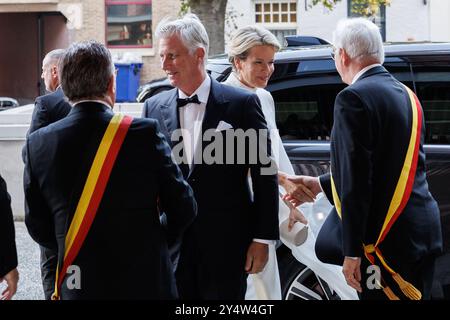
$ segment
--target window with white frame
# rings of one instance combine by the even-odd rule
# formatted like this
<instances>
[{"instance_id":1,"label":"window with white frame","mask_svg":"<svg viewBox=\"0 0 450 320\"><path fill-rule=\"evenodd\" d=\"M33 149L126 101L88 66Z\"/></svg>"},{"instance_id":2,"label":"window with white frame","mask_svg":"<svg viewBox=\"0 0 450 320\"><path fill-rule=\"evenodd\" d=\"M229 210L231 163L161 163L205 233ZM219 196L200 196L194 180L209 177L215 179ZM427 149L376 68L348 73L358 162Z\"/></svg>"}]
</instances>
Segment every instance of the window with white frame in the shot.
<instances>
[{"instance_id":1,"label":"window with white frame","mask_svg":"<svg viewBox=\"0 0 450 320\"><path fill-rule=\"evenodd\" d=\"M372 22L379 26L383 41L386 41L386 6L384 5L378 5L378 10L377 10L375 15L369 18ZM362 3L352 0L348 0L348 16L351 17L360 17L363 15L359 12L364 8L365 8L366 4Z\"/></svg>"},{"instance_id":2,"label":"window with white frame","mask_svg":"<svg viewBox=\"0 0 450 320\"><path fill-rule=\"evenodd\" d=\"M261 1L257 0L255 3L255 22L258 23L268 24L273 23L297 23L297 1Z\"/></svg>"},{"instance_id":3,"label":"window with white frame","mask_svg":"<svg viewBox=\"0 0 450 320\"><path fill-rule=\"evenodd\" d=\"M262 25L271 31L277 38L281 44L284 44L284 38L288 35L295 35L297 30L297 1L291 0L286 0L282 1L278 0L255 0L254 4L255 6L255 22Z\"/></svg>"},{"instance_id":4,"label":"window with white frame","mask_svg":"<svg viewBox=\"0 0 450 320\"><path fill-rule=\"evenodd\" d=\"M152 48L152 32L151 28L152 24L152 0L105 0L106 12L106 38L108 47L147 48Z\"/></svg>"}]
</instances>

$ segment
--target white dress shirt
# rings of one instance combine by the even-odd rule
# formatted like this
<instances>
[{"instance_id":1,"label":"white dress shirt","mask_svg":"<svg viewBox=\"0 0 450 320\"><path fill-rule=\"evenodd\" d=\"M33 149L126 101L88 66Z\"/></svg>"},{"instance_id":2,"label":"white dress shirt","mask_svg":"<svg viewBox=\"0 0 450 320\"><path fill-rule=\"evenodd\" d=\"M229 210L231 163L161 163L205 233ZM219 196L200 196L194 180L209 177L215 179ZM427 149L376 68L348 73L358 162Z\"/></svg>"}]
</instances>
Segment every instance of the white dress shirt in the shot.
<instances>
[{"instance_id":1,"label":"white dress shirt","mask_svg":"<svg viewBox=\"0 0 450 320\"><path fill-rule=\"evenodd\" d=\"M182 132L185 154L190 168L192 168L194 158L193 151L196 150L202 131L202 124L209 95L211 86L211 79L207 75L202 83L194 92L190 97L197 95L200 102L200 104L194 103L189 103L178 109L179 114L180 126ZM178 97L182 99L188 98L188 96L178 88Z\"/></svg>"},{"instance_id":2,"label":"white dress shirt","mask_svg":"<svg viewBox=\"0 0 450 320\"><path fill-rule=\"evenodd\" d=\"M189 103L179 109L180 128L182 129L182 134L186 157L190 168L192 168L193 160L193 150L196 150L202 131L202 124L209 95L211 86L211 80L209 76L207 76L200 86L189 96L188 96L178 88L178 98L185 99L197 95L200 102L200 104L194 103ZM253 239L253 241L267 244L273 242L272 240L258 239Z\"/></svg>"},{"instance_id":3,"label":"white dress shirt","mask_svg":"<svg viewBox=\"0 0 450 320\"><path fill-rule=\"evenodd\" d=\"M367 66L359 71L354 77L351 83L352 84L353 84L366 72L371 69L375 67L381 66L381 64L377 63L376 64L372 64Z\"/></svg>"},{"instance_id":4,"label":"white dress shirt","mask_svg":"<svg viewBox=\"0 0 450 320\"><path fill-rule=\"evenodd\" d=\"M73 107L81 103L88 102L94 102L102 104L106 106L111 109L112 109L114 108L109 105L109 104L102 100L81 100L76 102L72 105Z\"/></svg>"}]
</instances>

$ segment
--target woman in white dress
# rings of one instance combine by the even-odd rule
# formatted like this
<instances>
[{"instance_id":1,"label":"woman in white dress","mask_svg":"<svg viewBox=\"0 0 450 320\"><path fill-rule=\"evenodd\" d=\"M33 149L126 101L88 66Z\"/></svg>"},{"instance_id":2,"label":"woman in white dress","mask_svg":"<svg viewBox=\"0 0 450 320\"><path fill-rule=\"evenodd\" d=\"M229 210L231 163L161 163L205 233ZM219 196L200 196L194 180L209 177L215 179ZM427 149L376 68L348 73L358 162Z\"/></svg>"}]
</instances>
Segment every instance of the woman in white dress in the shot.
<instances>
[{"instance_id":1,"label":"woman in white dress","mask_svg":"<svg viewBox=\"0 0 450 320\"><path fill-rule=\"evenodd\" d=\"M228 51L229 60L232 64L233 70L229 77L224 83L233 86L239 87L256 93L261 102L262 110L265 117L270 134L272 145L272 154L280 172L279 177L280 185L289 189L284 175L295 175L294 171L284 148L276 126L274 101L270 93L264 89L267 85L268 81L274 70L274 55L280 48L279 42L271 32L258 26L247 26L236 31L230 41ZM265 268L261 273L249 275L247 283L248 287L245 299L281 299L281 291L276 252L275 243L269 243L269 259ZM306 220L299 211L280 199L279 212L279 220L281 224L285 219L290 219L290 228L297 220L306 224ZM283 233L280 233L282 242L286 241L283 237ZM280 186L280 194L285 192Z\"/></svg>"}]
</instances>

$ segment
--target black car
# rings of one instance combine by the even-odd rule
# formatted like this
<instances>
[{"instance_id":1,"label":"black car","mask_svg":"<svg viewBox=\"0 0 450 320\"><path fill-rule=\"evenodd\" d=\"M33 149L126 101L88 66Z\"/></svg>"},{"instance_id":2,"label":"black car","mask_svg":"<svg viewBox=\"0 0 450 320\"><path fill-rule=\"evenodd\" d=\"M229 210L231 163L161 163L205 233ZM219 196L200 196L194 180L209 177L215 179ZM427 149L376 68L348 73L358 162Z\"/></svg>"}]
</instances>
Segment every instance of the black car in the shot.
<instances>
[{"instance_id":1,"label":"black car","mask_svg":"<svg viewBox=\"0 0 450 320\"><path fill-rule=\"evenodd\" d=\"M333 120L333 109L335 97L345 86L336 70L334 61L330 57L331 45L319 45L308 47L288 47L275 55L275 70L266 89L271 92L275 102L277 124L287 152L297 174L316 176L329 171L329 141ZM436 299L450 299L450 194L449 190L450 182L450 43L407 43L403 44L385 44L385 68L395 77L414 91L421 102L426 122L426 134L424 147L426 154L427 174L430 190L440 207L442 228L444 243L444 253L437 261L432 296ZM291 299L312 297L301 292L293 291L293 283L301 282L302 286L317 293L322 299L338 299L323 280L312 272L305 276L306 267L293 258L289 251L282 245L278 250L278 255L284 298ZM232 71L226 55L209 58L207 68L211 76L219 81L224 81ZM173 88L166 78L141 87L138 93L138 101L140 102L161 91Z\"/></svg>"}]
</instances>

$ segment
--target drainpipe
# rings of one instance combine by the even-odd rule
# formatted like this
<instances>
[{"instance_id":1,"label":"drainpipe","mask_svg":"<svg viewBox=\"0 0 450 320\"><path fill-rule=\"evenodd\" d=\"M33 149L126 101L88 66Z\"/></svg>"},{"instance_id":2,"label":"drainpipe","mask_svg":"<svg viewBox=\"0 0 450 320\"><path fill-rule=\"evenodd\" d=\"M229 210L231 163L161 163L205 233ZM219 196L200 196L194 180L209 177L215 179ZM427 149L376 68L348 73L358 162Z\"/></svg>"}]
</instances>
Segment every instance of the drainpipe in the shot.
<instances>
[{"instance_id":1,"label":"drainpipe","mask_svg":"<svg viewBox=\"0 0 450 320\"><path fill-rule=\"evenodd\" d=\"M43 15L40 13L38 13L37 22L37 30L38 34L37 49L38 62L37 66L38 68L37 72L38 76L38 85L37 83L39 93L37 94L42 96L45 92L45 88L43 88L42 84L42 80L40 76L42 72L43 49L44 47L43 26Z\"/></svg>"}]
</instances>

